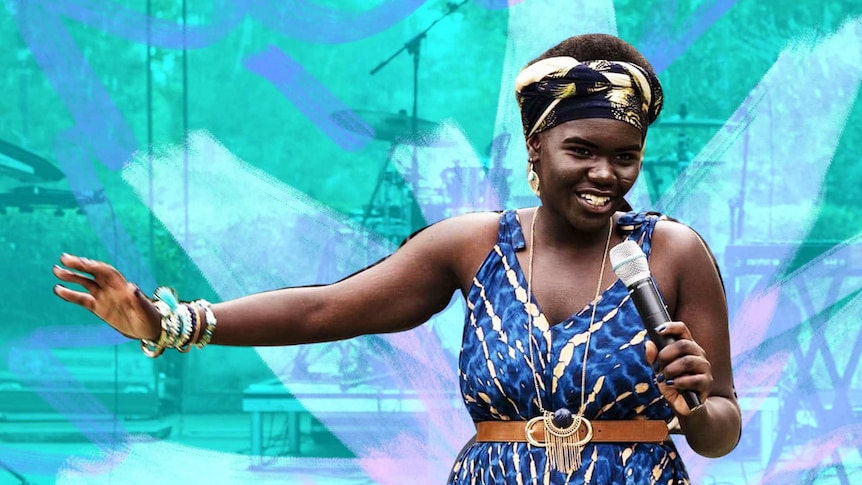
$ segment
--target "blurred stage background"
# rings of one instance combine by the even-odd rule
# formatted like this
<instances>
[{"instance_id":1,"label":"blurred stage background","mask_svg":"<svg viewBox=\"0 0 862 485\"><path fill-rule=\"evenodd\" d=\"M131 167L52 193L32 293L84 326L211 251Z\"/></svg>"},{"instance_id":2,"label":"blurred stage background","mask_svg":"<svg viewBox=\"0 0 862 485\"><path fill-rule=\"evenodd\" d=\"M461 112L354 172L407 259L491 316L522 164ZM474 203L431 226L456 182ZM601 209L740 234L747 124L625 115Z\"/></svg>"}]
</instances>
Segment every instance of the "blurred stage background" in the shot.
<instances>
[{"instance_id":1,"label":"blurred stage background","mask_svg":"<svg viewBox=\"0 0 862 485\"><path fill-rule=\"evenodd\" d=\"M245 483L253 480L303 484L442 483L472 428L457 389L456 373L463 305L457 298L444 313L409 333L304 347L247 349L213 347L151 360L91 315L53 297L51 268L62 251L110 261L148 292L158 283L175 286L182 298L227 299L257 290L334 281L385 256L411 231L452 214L536 204L525 183L525 154L512 89L515 74L527 61L568 35L598 31L618 34L641 49L654 65L665 87L666 109L650 133L644 170L630 198L636 208L657 208L688 223L705 236L720 261L729 299L735 378L744 412L744 434L737 450L718 461L699 458L680 443L695 484L853 484L862 478L860 395L862 248L859 244L862 103L856 98L862 73L862 4L855 2L720 0L523 0L328 0L273 2L236 0L5 0L0 12L2 106L0 133L0 483Z\"/></svg>"}]
</instances>

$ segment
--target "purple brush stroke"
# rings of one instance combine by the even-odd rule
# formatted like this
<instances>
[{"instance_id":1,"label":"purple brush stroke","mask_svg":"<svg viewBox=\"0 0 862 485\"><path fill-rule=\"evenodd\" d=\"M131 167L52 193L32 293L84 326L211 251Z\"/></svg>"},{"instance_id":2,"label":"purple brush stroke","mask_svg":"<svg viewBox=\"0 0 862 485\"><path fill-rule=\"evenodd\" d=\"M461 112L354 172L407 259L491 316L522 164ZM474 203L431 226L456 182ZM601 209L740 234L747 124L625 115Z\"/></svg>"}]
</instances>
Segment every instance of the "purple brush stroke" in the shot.
<instances>
[{"instance_id":1,"label":"purple brush stroke","mask_svg":"<svg viewBox=\"0 0 862 485\"><path fill-rule=\"evenodd\" d=\"M143 13L123 6L114 1L98 0L33 0L34 4L40 5L53 14L71 19L112 35L137 43L172 49L196 49L206 47L224 38L244 20L247 10L247 3L240 0L219 0L213 7L214 17L208 25L187 25L184 33L182 24L176 21L147 16ZM148 40L148 20L150 32Z\"/></svg>"},{"instance_id":2,"label":"purple brush stroke","mask_svg":"<svg viewBox=\"0 0 862 485\"><path fill-rule=\"evenodd\" d=\"M775 468L757 483L764 485L771 484L804 483L797 480L810 476L810 471L824 468L824 461L828 456L840 457L837 452L839 448L858 448L862 442L862 424L856 423L842 423L841 425L805 444L798 452L797 457L793 460L779 462Z\"/></svg>"},{"instance_id":3,"label":"purple brush stroke","mask_svg":"<svg viewBox=\"0 0 862 485\"><path fill-rule=\"evenodd\" d=\"M350 42L366 38L388 29L416 11L427 0L388 0L370 10L358 12L339 10L317 4L310 0L299 0L276 2L265 0L247 0L249 14L265 26L289 37L307 42L323 44L334 44Z\"/></svg>"},{"instance_id":4,"label":"purple brush stroke","mask_svg":"<svg viewBox=\"0 0 862 485\"><path fill-rule=\"evenodd\" d=\"M506 9L521 3L526 0L473 0L472 3L482 8L490 10L499 10Z\"/></svg>"},{"instance_id":5,"label":"purple brush stroke","mask_svg":"<svg viewBox=\"0 0 862 485\"><path fill-rule=\"evenodd\" d=\"M222 0L214 7L215 17L208 25L187 25L184 34L182 25L177 22L148 16L142 13L105 0L35 0L52 14L61 15L133 42L144 43L148 42L147 25L149 20L151 32L149 42L156 47L179 49L196 49L206 47L222 39L248 16L285 36L307 42L332 44L356 41L376 34L398 23L424 4L426 0L390 0L370 10L358 12L337 9L302 0L275 2L260 0Z\"/></svg>"},{"instance_id":6,"label":"purple brush stroke","mask_svg":"<svg viewBox=\"0 0 862 485\"><path fill-rule=\"evenodd\" d=\"M78 138L73 142L88 145L93 155L112 170L117 170L137 148L138 144L127 122L103 86L69 33L59 15L46 11L38 5L28 5L27 19L39 18L39 22L24 22L21 14L15 17L21 33L38 65L51 85L63 101L75 122Z\"/></svg>"},{"instance_id":7,"label":"purple brush stroke","mask_svg":"<svg viewBox=\"0 0 862 485\"><path fill-rule=\"evenodd\" d=\"M656 73L661 73L687 51L695 41L736 4L738 0L713 0L698 7L696 11L689 17L680 31L676 31L666 22L659 20L655 22L646 22L652 28L645 32L638 43L639 49L645 57L649 59ZM676 1L660 3L659 7L654 10L654 14L658 19L671 18L675 17L677 5Z\"/></svg>"},{"instance_id":8,"label":"purple brush stroke","mask_svg":"<svg viewBox=\"0 0 862 485\"><path fill-rule=\"evenodd\" d=\"M268 80L287 98L294 103L302 113L344 150L355 151L365 147L373 138L375 130L358 117L344 104L307 71L304 67L272 44L267 49L244 59L243 64L250 71ZM339 114L338 123L332 114ZM357 132L365 133L366 136L357 135Z\"/></svg>"},{"instance_id":9,"label":"purple brush stroke","mask_svg":"<svg viewBox=\"0 0 862 485\"><path fill-rule=\"evenodd\" d=\"M40 339L48 329L34 332L31 337L12 342L9 351L9 372L20 382L24 383L29 387L79 431L86 438L98 447L102 451L99 463L102 471L119 463L128 454L124 443L128 440L128 435L121 421L81 385L78 379L71 375L51 351L56 342L46 342ZM35 467L26 469L25 473L56 473L58 464L50 459L45 462L39 461L34 463ZM34 356L48 372L34 372L28 368L28 364L33 361ZM15 356L22 351L26 352L26 359ZM91 419L98 416L103 419Z\"/></svg>"},{"instance_id":10,"label":"purple brush stroke","mask_svg":"<svg viewBox=\"0 0 862 485\"><path fill-rule=\"evenodd\" d=\"M23 451L4 445L0 445L0 457L2 457L2 463L21 474L29 475L38 474L36 475L54 476L65 467L68 459L68 455L58 455L49 453L42 451ZM5 471L0 470L0 476L4 476Z\"/></svg>"}]
</instances>

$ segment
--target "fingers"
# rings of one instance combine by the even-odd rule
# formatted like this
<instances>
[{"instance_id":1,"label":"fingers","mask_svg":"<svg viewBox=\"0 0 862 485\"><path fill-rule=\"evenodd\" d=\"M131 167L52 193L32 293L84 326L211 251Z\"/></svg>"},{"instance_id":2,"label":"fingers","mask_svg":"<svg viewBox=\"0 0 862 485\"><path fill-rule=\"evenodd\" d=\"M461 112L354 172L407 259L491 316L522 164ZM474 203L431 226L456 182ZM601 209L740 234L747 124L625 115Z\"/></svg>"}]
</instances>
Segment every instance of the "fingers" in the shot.
<instances>
[{"instance_id":1,"label":"fingers","mask_svg":"<svg viewBox=\"0 0 862 485\"><path fill-rule=\"evenodd\" d=\"M645 343L645 354L646 360L652 367L656 362L657 357L658 353L658 350L655 344L652 341L648 340Z\"/></svg>"},{"instance_id":2,"label":"fingers","mask_svg":"<svg viewBox=\"0 0 862 485\"><path fill-rule=\"evenodd\" d=\"M91 311L94 311L96 302L94 297L89 293L71 290L59 284L54 286L53 291L59 297L64 300L81 306Z\"/></svg>"},{"instance_id":3,"label":"fingers","mask_svg":"<svg viewBox=\"0 0 862 485\"><path fill-rule=\"evenodd\" d=\"M106 263L64 253L60 257L60 262L67 267L84 273L88 273L92 275L95 282L102 286L118 286L126 280L121 273L112 266Z\"/></svg>"},{"instance_id":4,"label":"fingers","mask_svg":"<svg viewBox=\"0 0 862 485\"><path fill-rule=\"evenodd\" d=\"M656 330L663 335L672 336L678 339L687 339L692 340L693 338L686 324L678 321L671 321L659 326Z\"/></svg>"},{"instance_id":5,"label":"fingers","mask_svg":"<svg viewBox=\"0 0 862 485\"><path fill-rule=\"evenodd\" d=\"M55 265L52 269L53 274L59 279L66 282L77 284L85 288L91 294L95 293L99 288L98 284L90 278L61 267L59 265Z\"/></svg>"},{"instance_id":6,"label":"fingers","mask_svg":"<svg viewBox=\"0 0 862 485\"><path fill-rule=\"evenodd\" d=\"M673 337L676 341L668 345L659 351L657 356L658 360L656 365L663 368L665 364L687 355L694 355L705 356L705 351L694 341L688 328L683 322L667 322L656 329L661 335Z\"/></svg>"},{"instance_id":7,"label":"fingers","mask_svg":"<svg viewBox=\"0 0 862 485\"><path fill-rule=\"evenodd\" d=\"M658 329L661 334L675 337L677 340L656 353L654 358L651 354L656 347L652 342L648 342L645 350L647 361L652 364L657 373L656 380L662 393L675 395L677 390L693 390L703 399L708 395L712 385L713 378L710 364L706 357L704 349L694 341L688 328L683 322L669 322L662 327Z\"/></svg>"}]
</instances>

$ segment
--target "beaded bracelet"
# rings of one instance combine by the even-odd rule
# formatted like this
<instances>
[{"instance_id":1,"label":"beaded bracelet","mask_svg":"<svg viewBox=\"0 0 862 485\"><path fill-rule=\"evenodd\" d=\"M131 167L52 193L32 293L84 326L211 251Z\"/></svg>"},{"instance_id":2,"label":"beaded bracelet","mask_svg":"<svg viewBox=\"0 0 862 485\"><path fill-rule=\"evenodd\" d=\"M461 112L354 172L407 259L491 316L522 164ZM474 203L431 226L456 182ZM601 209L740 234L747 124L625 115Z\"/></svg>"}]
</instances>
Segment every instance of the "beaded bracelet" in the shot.
<instances>
[{"instance_id":1,"label":"beaded bracelet","mask_svg":"<svg viewBox=\"0 0 862 485\"><path fill-rule=\"evenodd\" d=\"M212 310L211 305L207 300L200 299L193 302L192 303L202 310L203 310L205 319L205 326L199 341L194 344L200 349L209 344L211 341L217 325L217 320Z\"/></svg>"},{"instance_id":2,"label":"beaded bracelet","mask_svg":"<svg viewBox=\"0 0 862 485\"><path fill-rule=\"evenodd\" d=\"M141 348L145 355L152 358L160 356L169 345L173 331L173 313L165 302L156 300L153 304L160 315L160 320L161 332L158 340L154 342L146 339L141 339Z\"/></svg>"},{"instance_id":3,"label":"beaded bracelet","mask_svg":"<svg viewBox=\"0 0 862 485\"><path fill-rule=\"evenodd\" d=\"M155 358L161 355L168 348L174 348L183 353L188 352L192 346L202 348L211 342L216 326L216 318L211 308L211 304L205 300L197 300L190 303L180 302L175 290L167 287L159 287L154 294L153 303L160 316L161 333L157 341L142 339L141 344L142 351L149 357Z\"/></svg>"}]
</instances>

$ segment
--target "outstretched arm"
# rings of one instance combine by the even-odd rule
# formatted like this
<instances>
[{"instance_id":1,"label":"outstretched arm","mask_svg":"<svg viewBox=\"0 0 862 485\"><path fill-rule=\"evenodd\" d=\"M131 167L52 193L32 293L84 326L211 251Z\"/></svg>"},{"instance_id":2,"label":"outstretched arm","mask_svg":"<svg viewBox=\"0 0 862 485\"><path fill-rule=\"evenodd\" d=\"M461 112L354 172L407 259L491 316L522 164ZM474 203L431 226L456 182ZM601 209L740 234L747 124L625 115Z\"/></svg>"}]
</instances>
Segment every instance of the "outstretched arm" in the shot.
<instances>
[{"instance_id":1,"label":"outstretched arm","mask_svg":"<svg viewBox=\"0 0 862 485\"><path fill-rule=\"evenodd\" d=\"M454 291L463 286L458 268L463 266L464 245L475 244L473 217L447 220L432 226L419 233L388 258L376 265L337 283L324 286L281 289L256 294L212 305L218 324L212 343L226 345L284 345L339 340L365 334L394 332L415 327L446 307ZM61 281L82 285L84 292L57 285L54 290L59 297L87 308L128 337L156 340L160 332L159 315L151 303L112 266L64 254L60 259L65 268L56 265L53 272Z\"/></svg>"}]
</instances>

